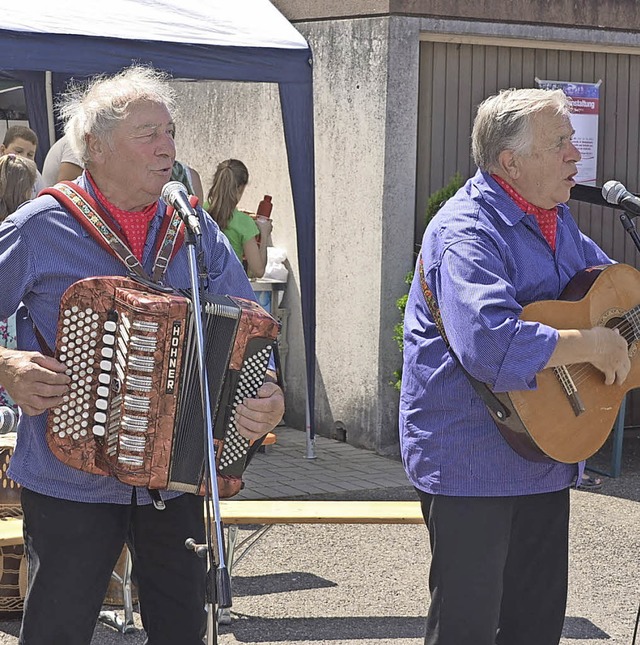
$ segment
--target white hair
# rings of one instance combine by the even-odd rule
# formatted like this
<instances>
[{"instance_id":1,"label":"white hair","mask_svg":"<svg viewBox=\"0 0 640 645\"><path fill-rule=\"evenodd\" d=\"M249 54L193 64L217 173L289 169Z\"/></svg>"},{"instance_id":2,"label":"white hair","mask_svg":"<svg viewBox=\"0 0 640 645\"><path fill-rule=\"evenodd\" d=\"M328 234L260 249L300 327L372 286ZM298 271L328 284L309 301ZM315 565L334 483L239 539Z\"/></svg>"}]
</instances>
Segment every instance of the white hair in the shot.
<instances>
[{"instance_id":1,"label":"white hair","mask_svg":"<svg viewBox=\"0 0 640 645\"><path fill-rule=\"evenodd\" d=\"M126 117L130 104L145 101L165 105L171 114L175 107L175 93L169 84L170 75L152 68L139 65L133 65L112 76L102 75L92 78L86 83L79 83L71 85L60 99L57 106L58 112L65 124L65 134L72 148L85 165L88 161L87 135L91 134L100 139L108 141L113 130L122 119Z\"/></svg>"},{"instance_id":2,"label":"white hair","mask_svg":"<svg viewBox=\"0 0 640 645\"><path fill-rule=\"evenodd\" d=\"M480 169L490 172L497 170L499 163L499 154L505 150L511 150L518 155L525 155L529 153L533 144L531 124L534 116L544 110L554 110L556 114L566 115L570 114L570 101L562 90L530 89L508 89L488 98L479 105L472 133L472 152L475 163Z\"/></svg>"}]
</instances>

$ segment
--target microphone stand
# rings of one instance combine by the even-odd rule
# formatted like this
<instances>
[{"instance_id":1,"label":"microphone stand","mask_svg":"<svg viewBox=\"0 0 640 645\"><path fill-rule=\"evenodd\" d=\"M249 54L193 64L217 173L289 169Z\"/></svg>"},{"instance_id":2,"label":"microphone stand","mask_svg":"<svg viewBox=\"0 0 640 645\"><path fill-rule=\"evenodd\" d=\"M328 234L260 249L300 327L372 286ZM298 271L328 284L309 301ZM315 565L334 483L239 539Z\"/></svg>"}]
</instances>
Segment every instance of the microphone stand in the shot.
<instances>
[{"instance_id":1,"label":"microphone stand","mask_svg":"<svg viewBox=\"0 0 640 645\"><path fill-rule=\"evenodd\" d=\"M217 480L213 428L205 356L204 336L200 295L200 287L204 290L206 282L206 272L198 273L198 252L201 242L201 233L187 218L183 218L185 225L185 242L187 246L192 297L193 317L196 336L196 345L205 431L204 439L206 456L205 461L205 525L206 545L197 544L193 538L186 539L185 547L192 550L199 557L207 559L206 603L207 613L207 630L206 641L207 645L217 645L217 607L224 608L231 607L231 591L230 576L225 564L222 527ZM211 509L212 505L214 512L217 554L214 554L212 534Z\"/></svg>"},{"instance_id":2,"label":"microphone stand","mask_svg":"<svg viewBox=\"0 0 640 645\"><path fill-rule=\"evenodd\" d=\"M633 221L627 212L623 211L620 215L619 218L625 230L631 237L638 251L640 251L640 237L636 229Z\"/></svg>"}]
</instances>

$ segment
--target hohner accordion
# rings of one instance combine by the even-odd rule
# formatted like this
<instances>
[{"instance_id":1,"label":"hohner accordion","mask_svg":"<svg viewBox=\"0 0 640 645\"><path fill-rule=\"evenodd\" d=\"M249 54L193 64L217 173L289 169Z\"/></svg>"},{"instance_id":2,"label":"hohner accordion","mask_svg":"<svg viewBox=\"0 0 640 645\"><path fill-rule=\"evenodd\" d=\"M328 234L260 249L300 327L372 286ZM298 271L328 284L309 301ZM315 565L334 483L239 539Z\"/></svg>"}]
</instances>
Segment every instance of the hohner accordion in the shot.
<instances>
[{"instance_id":1,"label":"hohner accordion","mask_svg":"<svg viewBox=\"0 0 640 645\"><path fill-rule=\"evenodd\" d=\"M191 299L172 290L157 290L125 277L99 277L80 280L69 287L61 299L55 357L67 366L72 382L62 405L49 411L46 436L51 450L63 463L87 472L113 476L127 484L157 489L202 493L206 448L195 331ZM221 477L240 480L250 442L238 434L234 419L235 407L246 397L254 396L264 379L280 324L255 302L234 297L203 294L201 298L207 371L219 483Z\"/></svg>"}]
</instances>

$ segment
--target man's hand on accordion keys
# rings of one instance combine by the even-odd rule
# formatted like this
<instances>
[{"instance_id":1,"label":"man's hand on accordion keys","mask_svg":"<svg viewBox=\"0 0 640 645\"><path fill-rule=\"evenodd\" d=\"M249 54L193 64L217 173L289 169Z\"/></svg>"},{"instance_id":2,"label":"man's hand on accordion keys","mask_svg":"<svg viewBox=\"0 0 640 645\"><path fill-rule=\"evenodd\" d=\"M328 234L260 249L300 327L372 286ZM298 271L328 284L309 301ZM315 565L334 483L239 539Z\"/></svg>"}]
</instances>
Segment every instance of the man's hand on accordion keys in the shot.
<instances>
[{"instance_id":1,"label":"man's hand on accordion keys","mask_svg":"<svg viewBox=\"0 0 640 645\"><path fill-rule=\"evenodd\" d=\"M27 415L35 416L61 404L71 379L65 374L66 366L54 358L45 356L39 353L14 350L0 348L0 384L4 386L8 393Z\"/></svg>"},{"instance_id":2,"label":"man's hand on accordion keys","mask_svg":"<svg viewBox=\"0 0 640 645\"><path fill-rule=\"evenodd\" d=\"M250 440L256 440L274 429L282 419L285 410L283 390L274 382L266 382L258 389L256 398L245 398L243 402L236 407L236 426L239 434Z\"/></svg>"}]
</instances>

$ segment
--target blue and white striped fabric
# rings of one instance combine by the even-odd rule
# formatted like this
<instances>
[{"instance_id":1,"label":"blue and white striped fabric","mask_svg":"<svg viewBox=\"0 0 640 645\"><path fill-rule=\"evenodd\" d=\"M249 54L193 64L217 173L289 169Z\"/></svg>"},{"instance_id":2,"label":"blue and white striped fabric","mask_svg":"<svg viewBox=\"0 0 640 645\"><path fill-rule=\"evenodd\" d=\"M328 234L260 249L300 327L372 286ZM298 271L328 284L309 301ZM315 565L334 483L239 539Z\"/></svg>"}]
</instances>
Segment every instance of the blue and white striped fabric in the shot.
<instances>
[{"instance_id":1,"label":"blue and white striped fabric","mask_svg":"<svg viewBox=\"0 0 640 645\"><path fill-rule=\"evenodd\" d=\"M422 248L426 280L438 303L450 344L469 373L500 392L535 388L535 374L547 363L557 344L557 332L546 325L518 320L524 304L544 299L557 299L571 277L588 266L611 263L610 259L579 230L566 205L559 205L556 250L553 254L532 216L525 215L490 176L480 171L451 198L426 228ZM486 408L448 352L427 308L416 271L405 312L404 362L400 409L400 436L403 461L411 482L426 493L459 496L507 496L556 491L570 485L579 471L575 465L529 462L515 453L499 433Z\"/></svg>"},{"instance_id":2,"label":"blue and white striped fabric","mask_svg":"<svg viewBox=\"0 0 640 645\"><path fill-rule=\"evenodd\" d=\"M66 289L79 279L101 275L126 275L123 264L98 245L78 222L62 208L53 197L43 196L24 205L0 225L0 318L13 314L22 300L28 308L34 323L50 347L54 347L60 298ZM20 484L38 493L79 502L106 502L129 504L132 498L132 487L121 483L111 477L91 475L64 465L50 452L45 439L46 413L37 417L22 416L18 432L17 445L10 465L9 476ZM242 265L213 220L203 216L201 220L203 251L209 275L209 292L228 294L256 300ZM165 282L177 289L190 287L187 250L184 244L168 267ZM143 267L151 274L155 241L165 212L165 206L162 201L151 224L143 256ZM39 347L30 325L18 321L18 349L35 350ZM151 502L146 490L137 490L138 504ZM87 190L91 190L83 175L78 183ZM164 499L174 497L176 493L162 493Z\"/></svg>"}]
</instances>

